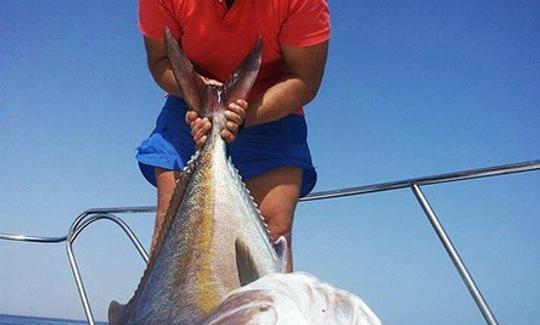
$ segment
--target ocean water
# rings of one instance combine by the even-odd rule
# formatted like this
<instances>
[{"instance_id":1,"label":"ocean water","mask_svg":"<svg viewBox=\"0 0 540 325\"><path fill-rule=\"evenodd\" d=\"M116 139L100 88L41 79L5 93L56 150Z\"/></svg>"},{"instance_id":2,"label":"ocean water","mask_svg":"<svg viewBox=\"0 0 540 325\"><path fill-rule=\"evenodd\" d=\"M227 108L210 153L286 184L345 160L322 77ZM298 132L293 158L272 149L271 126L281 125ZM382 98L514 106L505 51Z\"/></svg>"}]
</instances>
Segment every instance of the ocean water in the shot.
<instances>
[{"instance_id":1,"label":"ocean water","mask_svg":"<svg viewBox=\"0 0 540 325\"><path fill-rule=\"evenodd\" d=\"M39 317L35 317L14 315L0 314L0 325L53 325L57 324L66 325L76 325L87 324L87 322L83 320L74 320L62 319ZM103 325L108 323L102 322L97 322L95 323Z\"/></svg>"}]
</instances>

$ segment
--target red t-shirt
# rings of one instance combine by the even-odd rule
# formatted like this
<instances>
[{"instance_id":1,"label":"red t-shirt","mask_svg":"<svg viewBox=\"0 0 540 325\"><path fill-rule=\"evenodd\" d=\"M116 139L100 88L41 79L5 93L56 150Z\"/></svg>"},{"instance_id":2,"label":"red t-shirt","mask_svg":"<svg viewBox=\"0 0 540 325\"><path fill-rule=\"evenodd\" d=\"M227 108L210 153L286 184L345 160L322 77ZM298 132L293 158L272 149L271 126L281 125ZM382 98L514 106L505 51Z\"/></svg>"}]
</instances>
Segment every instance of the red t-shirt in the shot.
<instances>
[{"instance_id":1,"label":"red t-shirt","mask_svg":"<svg viewBox=\"0 0 540 325\"><path fill-rule=\"evenodd\" d=\"M281 44L294 47L305 47L318 44L328 40L330 32L329 12L326 0L235 0L233 6L228 10L224 0L139 0L139 28L145 36L156 39L162 39L165 27L169 26L173 34L179 41L185 53L200 74L224 82L250 51L259 35L263 37L263 58L261 68L254 86L248 97L251 98L263 92L276 83L286 72L286 66L281 53Z\"/></svg>"}]
</instances>

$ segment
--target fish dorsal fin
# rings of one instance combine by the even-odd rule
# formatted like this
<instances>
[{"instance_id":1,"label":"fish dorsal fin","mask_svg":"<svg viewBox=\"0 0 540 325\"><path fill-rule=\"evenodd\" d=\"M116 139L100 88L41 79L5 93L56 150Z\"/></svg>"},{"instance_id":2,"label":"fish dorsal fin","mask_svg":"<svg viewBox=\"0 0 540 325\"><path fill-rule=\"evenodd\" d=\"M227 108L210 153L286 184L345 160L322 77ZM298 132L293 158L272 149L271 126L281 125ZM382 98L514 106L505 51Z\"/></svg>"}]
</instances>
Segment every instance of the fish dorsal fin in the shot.
<instances>
[{"instance_id":1,"label":"fish dorsal fin","mask_svg":"<svg viewBox=\"0 0 540 325\"><path fill-rule=\"evenodd\" d=\"M154 246L149 257L149 261L133 296L126 305L122 305L113 300L109 307L109 321L113 324L111 321L111 317L122 320L122 324L128 321L131 315L132 309L137 303L157 258L157 257L176 214L176 212L181 204L188 185L194 170L197 159L200 155L200 151L197 151L192 157L176 181L176 186L172 195L166 215L160 229Z\"/></svg>"},{"instance_id":2,"label":"fish dorsal fin","mask_svg":"<svg viewBox=\"0 0 540 325\"><path fill-rule=\"evenodd\" d=\"M153 265L167 234L178 209L184 197L185 192L197 163L197 159L200 155L201 150L199 150L191 157L186 166L180 174L176 181L176 185L170 200L166 215L165 215L163 223L159 232L158 233L155 245L151 252L148 265Z\"/></svg>"},{"instance_id":3,"label":"fish dorsal fin","mask_svg":"<svg viewBox=\"0 0 540 325\"><path fill-rule=\"evenodd\" d=\"M230 156L227 161L228 169L230 172L232 177L236 183L240 191L243 201L245 205L248 209L253 209L253 213L258 216L261 226L264 230L266 238L271 245L270 231L266 222L254 199L250 194L250 193L242 179L238 171L232 162Z\"/></svg>"},{"instance_id":4,"label":"fish dorsal fin","mask_svg":"<svg viewBox=\"0 0 540 325\"><path fill-rule=\"evenodd\" d=\"M225 99L224 100L226 105L238 99L245 99L252 87L257 77L262 60L262 38L259 36L256 41L255 44L249 54L245 57L240 65L229 77L224 86Z\"/></svg>"},{"instance_id":5,"label":"fish dorsal fin","mask_svg":"<svg viewBox=\"0 0 540 325\"><path fill-rule=\"evenodd\" d=\"M109 306L108 313L109 324L112 325L123 325L127 323L129 317L128 310L125 305L120 304L116 301L112 301Z\"/></svg>"},{"instance_id":6,"label":"fish dorsal fin","mask_svg":"<svg viewBox=\"0 0 540 325\"><path fill-rule=\"evenodd\" d=\"M236 261L238 273L240 284L242 286L246 285L258 279L260 276L259 272L255 264L255 262L248 246L238 237L235 242Z\"/></svg>"},{"instance_id":7,"label":"fish dorsal fin","mask_svg":"<svg viewBox=\"0 0 540 325\"><path fill-rule=\"evenodd\" d=\"M282 271L282 272L286 272L287 267L288 253L288 243L285 237L286 236L280 236L273 244L274 248L276 252L281 265Z\"/></svg>"},{"instance_id":8,"label":"fish dorsal fin","mask_svg":"<svg viewBox=\"0 0 540 325\"><path fill-rule=\"evenodd\" d=\"M195 70L193 66L180 47L169 28L167 27L164 33L164 41L168 57L176 80L181 89L189 108L196 111L199 115L203 115L202 106L205 96L207 87L204 83L201 77Z\"/></svg>"}]
</instances>

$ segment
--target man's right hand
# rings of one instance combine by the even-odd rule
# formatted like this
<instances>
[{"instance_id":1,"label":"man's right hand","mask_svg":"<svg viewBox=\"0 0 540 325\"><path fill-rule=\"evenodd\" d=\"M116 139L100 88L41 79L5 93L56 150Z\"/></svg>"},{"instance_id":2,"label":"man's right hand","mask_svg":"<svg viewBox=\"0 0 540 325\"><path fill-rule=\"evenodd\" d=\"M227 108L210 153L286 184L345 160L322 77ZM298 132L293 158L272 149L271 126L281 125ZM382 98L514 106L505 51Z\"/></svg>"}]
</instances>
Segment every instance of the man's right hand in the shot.
<instances>
[{"instance_id":1,"label":"man's right hand","mask_svg":"<svg viewBox=\"0 0 540 325\"><path fill-rule=\"evenodd\" d=\"M206 117L202 118L194 111L191 110L186 113L185 118L186 123L190 125L191 130L191 134L193 138L195 145L196 149L200 149L206 141L208 132L209 132L212 126L210 120Z\"/></svg>"}]
</instances>

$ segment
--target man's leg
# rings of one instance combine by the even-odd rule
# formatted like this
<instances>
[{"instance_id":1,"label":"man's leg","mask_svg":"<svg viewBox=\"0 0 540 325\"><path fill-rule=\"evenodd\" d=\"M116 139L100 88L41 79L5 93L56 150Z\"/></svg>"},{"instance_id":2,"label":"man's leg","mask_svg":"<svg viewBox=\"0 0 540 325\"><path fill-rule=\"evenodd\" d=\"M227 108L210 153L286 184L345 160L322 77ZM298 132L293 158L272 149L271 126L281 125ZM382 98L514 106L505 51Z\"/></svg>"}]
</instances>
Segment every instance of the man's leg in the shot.
<instances>
[{"instance_id":1,"label":"man's leg","mask_svg":"<svg viewBox=\"0 0 540 325\"><path fill-rule=\"evenodd\" d=\"M302 177L302 170L294 167L282 167L246 181L247 186L258 205L270 230L273 241L283 235L287 239L288 249L287 253L288 255L287 272L292 272L293 267L292 260L292 241L292 225L294 212L300 193Z\"/></svg>"},{"instance_id":2,"label":"man's leg","mask_svg":"<svg viewBox=\"0 0 540 325\"><path fill-rule=\"evenodd\" d=\"M157 208L153 234L152 239L151 253L154 247L168 208L169 202L171 198L176 184L176 180L179 174L179 172L174 171L155 167L155 173L157 184Z\"/></svg>"}]
</instances>

